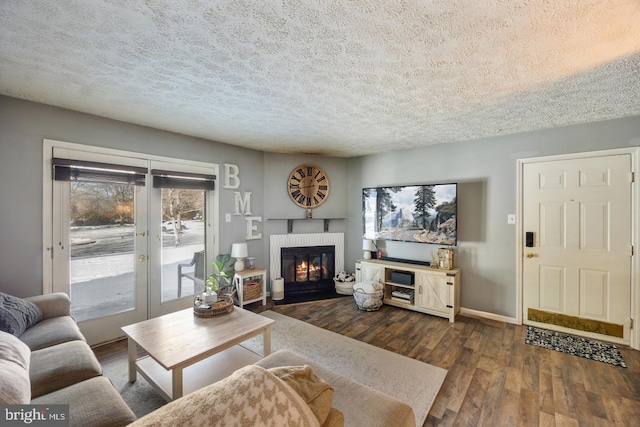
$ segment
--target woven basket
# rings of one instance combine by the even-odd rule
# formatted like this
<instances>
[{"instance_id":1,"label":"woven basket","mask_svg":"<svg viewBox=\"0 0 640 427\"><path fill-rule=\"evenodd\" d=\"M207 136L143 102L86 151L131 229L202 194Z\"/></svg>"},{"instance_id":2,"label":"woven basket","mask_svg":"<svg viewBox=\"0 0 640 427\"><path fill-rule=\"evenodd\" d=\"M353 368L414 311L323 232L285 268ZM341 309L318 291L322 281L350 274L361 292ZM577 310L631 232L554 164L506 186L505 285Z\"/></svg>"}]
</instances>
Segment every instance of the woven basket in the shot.
<instances>
[{"instance_id":1,"label":"woven basket","mask_svg":"<svg viewBox=\"0 0 640 427\"><path fill-rule=\"evenodd\" d=\"M216 303L212 304L210 308L203 308L194 304L196 304L195 299L193 308L195 317L205 318L209 318L226 314L231 313L234 309L233 294L226 294L228 295L219 296L219 299Z\"/></svg>"},{"instance_id":2,"label":"woven basket","mask_svg":"<svg viewBox=\"0 0 640 427\"><path fill-rule=\"evenodd\" d=\"M262 285L261 280L252 280L247 282L243 283L243 302L246 301L261 298Z\"/></svg>"},{"instance_id":3,"label":"woven basket","mask_svg":"<svg viewBox=\"0 0 640 427\"><path fill-rule=\"evenodd\" d=\"M353 286L355 283L354 281L344 282L334 278L335 287L336 293L343 295L353 295Z\"/></svg>"},{"instance_id":4,"label":"woven basket","mask_svg":"<svg viewBox=\"0 0 640 427\"><path fill-rule=\"evenodd\" d=\"M364 291L362 288L356 287L353 293L354 298L357 308L364 311L375 311L380 309L383 304L383 290L378 290L371 292Z\"/></svg>"}]
</instances>

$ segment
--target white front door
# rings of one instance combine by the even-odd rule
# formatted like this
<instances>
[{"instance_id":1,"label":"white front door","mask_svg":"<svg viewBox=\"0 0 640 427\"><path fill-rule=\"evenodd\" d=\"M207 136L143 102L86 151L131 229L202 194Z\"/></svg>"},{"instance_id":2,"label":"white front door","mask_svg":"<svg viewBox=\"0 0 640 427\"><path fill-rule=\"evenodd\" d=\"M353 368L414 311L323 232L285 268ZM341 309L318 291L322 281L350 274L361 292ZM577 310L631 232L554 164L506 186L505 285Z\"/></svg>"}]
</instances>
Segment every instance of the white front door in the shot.
<instances>
[{"instance_id":1,"label":"white front door","mask_svg":"<svg viewBox=\"0 0 640 427\"><path fill-rule=\"evenodd\" d=\"M569 330L573 333L629 344L631 305L631 155L622 154L608 156L524 163L522 174L522 232L531 234L523 236L522 280L523 284L523 323L558 330Z\"/></svg>"}]
</instances>

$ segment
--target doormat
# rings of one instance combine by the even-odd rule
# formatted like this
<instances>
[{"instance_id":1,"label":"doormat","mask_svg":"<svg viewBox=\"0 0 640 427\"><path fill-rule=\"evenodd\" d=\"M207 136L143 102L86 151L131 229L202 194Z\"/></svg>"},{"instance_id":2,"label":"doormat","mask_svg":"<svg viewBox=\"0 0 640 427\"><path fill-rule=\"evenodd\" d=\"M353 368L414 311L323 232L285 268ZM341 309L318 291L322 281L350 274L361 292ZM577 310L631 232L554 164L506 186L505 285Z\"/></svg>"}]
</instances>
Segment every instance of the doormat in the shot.
<instances>
[{"instance_id":1,"label":"doormat","mask_svg":"<svg viewBox=\"0 0 640 427\"><path fill-rule=\"evenodd\" d=\"M528 325L524 343L565 353L626 368L626 364L623 359L621 354L615 345L604 343L590 339L570 335L533 327Z\"/></svg>"}]
</instances>

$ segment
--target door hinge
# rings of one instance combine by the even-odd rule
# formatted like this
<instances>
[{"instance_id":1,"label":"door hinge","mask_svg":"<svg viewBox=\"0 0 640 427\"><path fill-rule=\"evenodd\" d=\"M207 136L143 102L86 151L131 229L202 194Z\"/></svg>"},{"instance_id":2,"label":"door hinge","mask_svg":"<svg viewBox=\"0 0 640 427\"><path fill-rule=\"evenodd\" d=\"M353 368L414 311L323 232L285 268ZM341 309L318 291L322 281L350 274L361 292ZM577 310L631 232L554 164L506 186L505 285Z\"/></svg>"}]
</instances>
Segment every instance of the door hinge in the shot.
<instances>
[{"instance_id":1,"label":"door hinge","mask_svg":"<svg viewBox=\"0 0 640 427\"><path fill-rule=\"evenodd\" d=\"M634 319L632 318L629 319L630 329L633 329L634 325Z\"/></svg>"},{"instance_id":2,"label":"door hinge","mask_svg":"<svg viewBox=\"0 0 640 427\"><path fill-rule=\"evenodd\" d=\"M633 256L634 256L634 247L632 244L630 247L630 255Z\"/></svg>"},{"instance_id":3,"label":"door hinge","mask_svg":"<svg viewBox=\"0 0 640 427\"><path fill-rule=\"evenodd\" d=\"M635 182L635 172L631 172L630 178L630 182L633 183Z\"/></svg>"},{"instance_id":4,"label":"door hinge","mask_svg":"<svg viewBox=\"0 0 640 427\"><path fill-rule=\"evenodd\" d=\"M452 308L454 307L450 305L446 305L447 308Z\"/></svg>"}]
</instances>

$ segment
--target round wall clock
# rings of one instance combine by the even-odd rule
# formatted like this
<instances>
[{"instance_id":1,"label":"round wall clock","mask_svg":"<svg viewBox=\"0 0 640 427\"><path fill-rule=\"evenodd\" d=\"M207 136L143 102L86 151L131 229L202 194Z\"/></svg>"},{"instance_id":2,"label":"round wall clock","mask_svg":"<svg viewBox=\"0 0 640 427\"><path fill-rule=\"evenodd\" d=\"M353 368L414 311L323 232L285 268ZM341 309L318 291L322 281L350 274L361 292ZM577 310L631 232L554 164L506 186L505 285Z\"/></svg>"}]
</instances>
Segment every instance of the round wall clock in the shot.
<instances>
[{"instance_id":1,"label":"round wall clock","mask_svg":"<svg viewBox=\"0 0 640 427\"><path fill-rule=\"evenodd\" d=\"M287 184L288 192L293 202L297 205L304 208L311 209L321 205L328 197L330 190L329 179L323 169L314 165L304 164L295 168L289 176Z\"/></svg>"}]
</instances>

